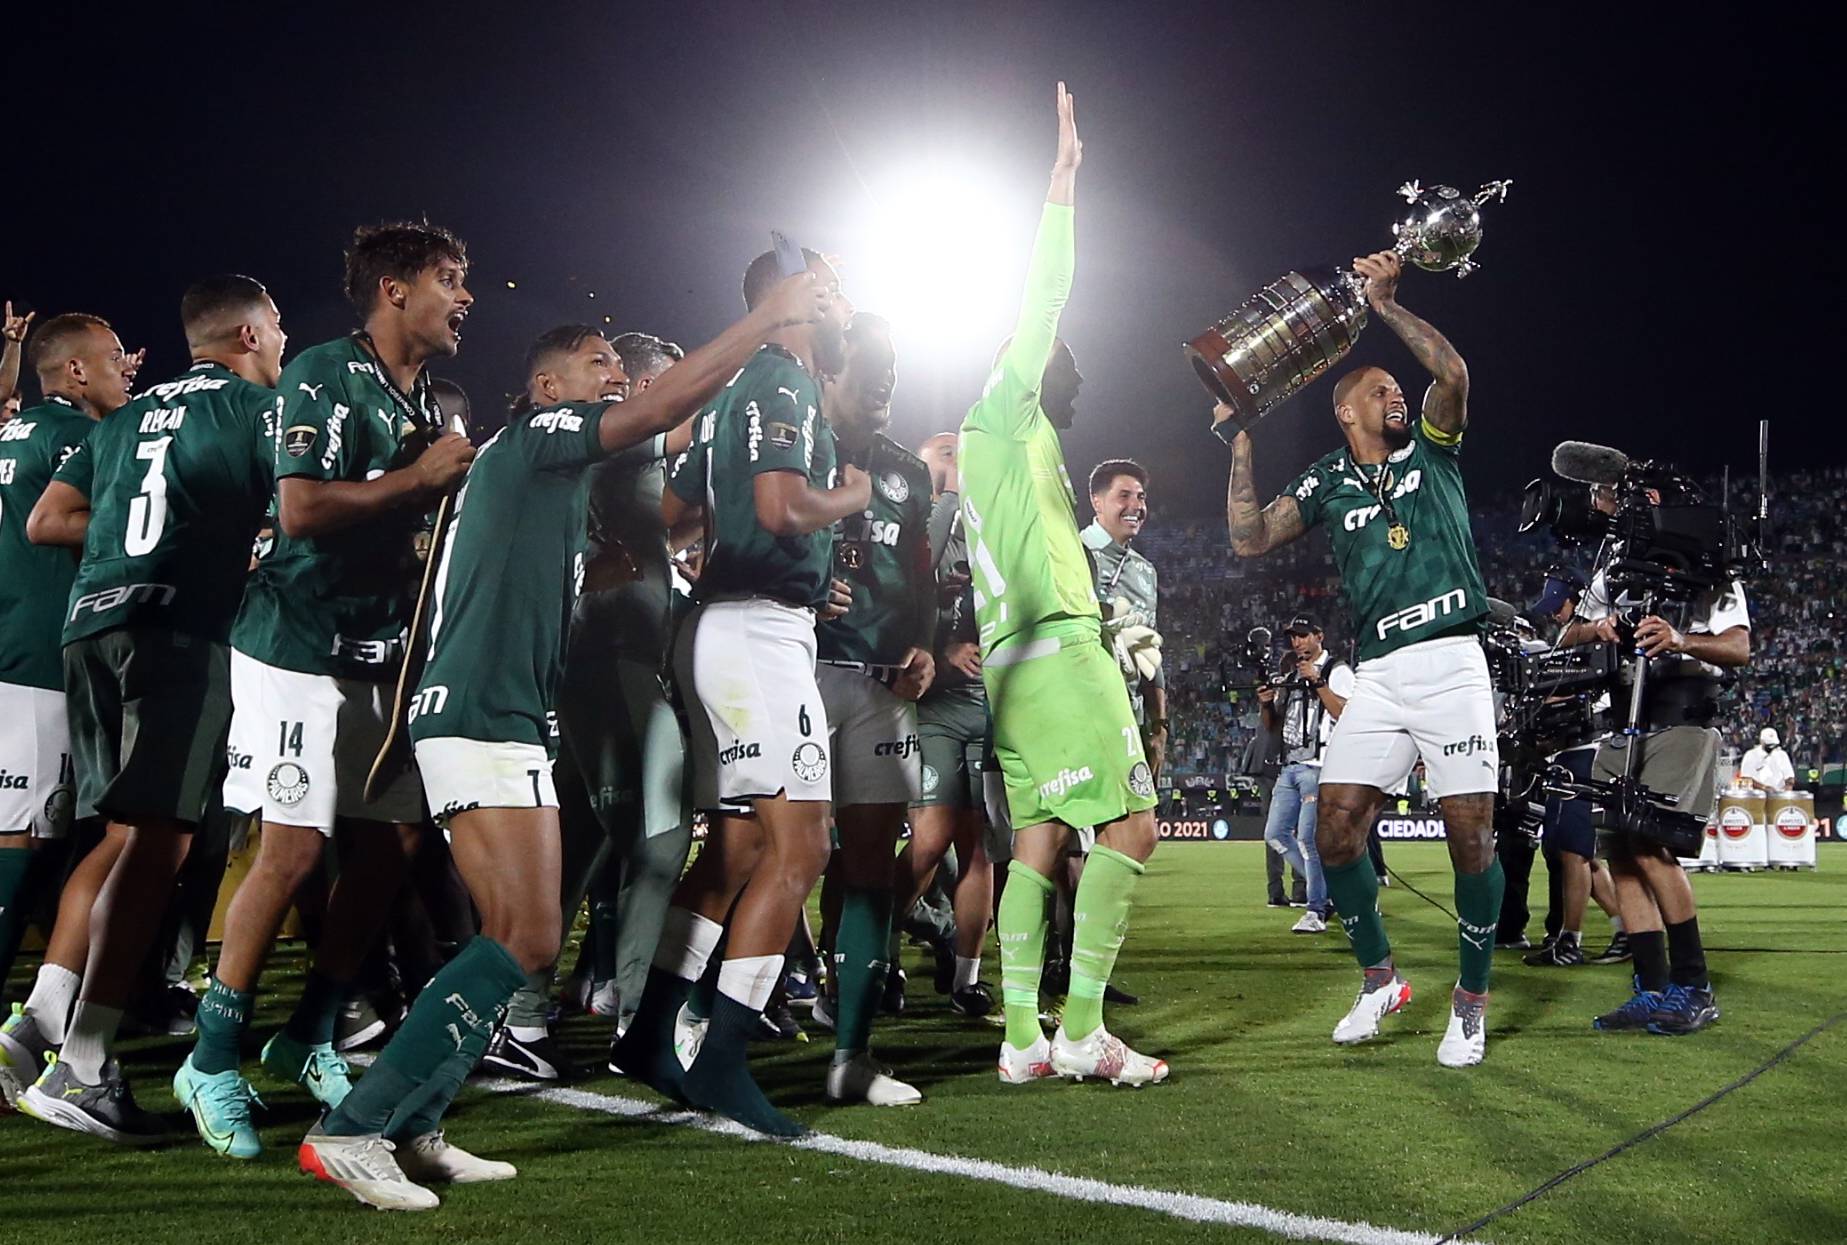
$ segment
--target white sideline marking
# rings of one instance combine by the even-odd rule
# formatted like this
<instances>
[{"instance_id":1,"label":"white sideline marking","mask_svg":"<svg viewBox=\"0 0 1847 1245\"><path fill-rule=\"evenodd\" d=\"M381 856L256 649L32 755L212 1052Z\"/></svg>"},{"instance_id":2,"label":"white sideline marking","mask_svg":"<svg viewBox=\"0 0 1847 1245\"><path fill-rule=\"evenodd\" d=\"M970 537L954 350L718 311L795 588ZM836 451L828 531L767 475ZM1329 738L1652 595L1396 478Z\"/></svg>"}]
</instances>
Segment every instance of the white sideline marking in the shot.
<instances>
[{"instance_id":1,"label":"white sideline marking","mask_svg":"<svg viewBox=\"0 0 1847 1245\"><path fill-rule=\"evenodd\" d=\"M1229 1201L1070 1176L1046 1171L813 1132L782 1145L866 1162L930 1173L954 1175L1080 1201L1132 1207L1190 1221L1249 1227L1297 1240L1341 1242L1345 1245L1436 1245L1439 1236L1281 1211L1254 1203ZM581 1110L631 1118L652 1117L661 1123L691 1127L756 1143L777 1140L717 1116L667 1107L646 1101L578 1089L536 1088L529 1083L494 1078L470 1083L493 1092L515 1094Z\"/></svg>"}]
</instances>

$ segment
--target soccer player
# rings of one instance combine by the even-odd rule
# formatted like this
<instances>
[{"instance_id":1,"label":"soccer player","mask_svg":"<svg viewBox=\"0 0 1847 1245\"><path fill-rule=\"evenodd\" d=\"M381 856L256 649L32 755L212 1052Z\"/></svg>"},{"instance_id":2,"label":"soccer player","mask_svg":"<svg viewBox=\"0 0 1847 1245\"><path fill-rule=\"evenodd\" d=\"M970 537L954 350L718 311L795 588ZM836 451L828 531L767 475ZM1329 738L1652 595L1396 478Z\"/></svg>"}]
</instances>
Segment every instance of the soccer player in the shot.
<instances>
[{"instance_id":1,"label":"soccer player","mask_svg":"<svg viewBox=\"0 0 1847 1245\"><path fill-rule=\"evenodd\" d=\"M1412 988L1396 970L1377 904L1378 877L1366 857L1367 838L1386 791L1405 781L1421 754L1430 791L1439 799L1455 875L1460 971L1437 1061L1446 1067L1470 1067L1483 1059L1490 966L1504 883L1490 821L1499 772L1494 703L1479 632L1489 607L1473 544L1458 452L1467 421L1468 369L1442 334L1396 303L1400 259L1384 252L1355 260L1372 312L1398 335L1433 378L1415 422L1398 382L1380 367L1349 371L1335 385L1332 405L1348 446L1318 460L1265 509L1257 505L1248 432L1234 437L1227 507L1232 548L1239 556L1258 556L1292 540L1317 522L1327 529L1359 639L1355 686L1323 753L1317 835L1327 892L1365 974L1358 998L1332 1034L1338 1044L1375 1037L1382 1018L1408 1004Z\"/></svg>"},{"instance_id":2,"label":"soccer player","mask_svg":"<svg viewBox=\"0 0 1847 1245\"><path fill-rule=\"evenodd\" d=\"M617 402L624 379L606 340L575 326L546 335L532 353L528 393L536 407L513 417L483 450L458 497L454 530L439 567L430 659L408 714L429 805L447 825L456 862L482 915L482 931L430 983L372 1069L300 1146L302 1169L346 1188L364 1203L386 1209L429 1209L438 1199L417 1181L493 1181L515 1176L513 1165L482 1160L445 1141L439 1122L515 991L534 973L554 963L561 940L561 846L551 757L556 687L564 661L564 639L587 543L589 465L664 433L694 413L767 337L822 315L832 295L809 274L799 274L754 298L751 313L632 400Z\"/></svg>"},{"instance_id":3,"label":"soccer player","mask_svg":"<svg viewBox=\"0 0 1847 1245\"><path fill-rule=\"evenodd\" d=\"M713 814L713 831L674 895L637 1013L611 1057L623 1071L660 1091L773 1135L797 1136L805 1129L769 1104L749 1072L746 1047L782 974L783 959L801 910L829 858L828 803L832 797L827 718L815 680L815 615L830 599L834 522L868 507L872 483L864 470L837 461L833 432L822 414L818 377L844 365L844 329L852 309L829 262L808 252L809 269L834 296L824 318L777 332L697 421L694 446L671 467L662 516L672 528L695 506L704 506L704 554L691 609L675 640L675 674L690 718L695 806ZM696 1057L684 1068L676 1051L676 1023L683 1004L715 953L721 932L728 938L710 1021ZM755 307L774 285L777 257L769 251L752 262L743 278L746 304Z\"/></svg>"},{"instance_id":4,"label":"soccer player","mask_svg":"<svg viewBox=\"0 0 1847 1245\"><path fill-rule=\"evenodd\" d=\"M829 868L842 900L833 946L836 1048L825 1086L828 1098L884 1106L917 1104L923 1095L882 1068L869 1052L869 1033L886 985L893 907L894 856L909 804L920 795L916 701L927 689L935 672L930 647L936 612L928 527L932 502L929 473L923 462L885 435L896 378L896 353L886 320L860 311L847 328L846 365L823 379L824 414L838 440L841 460L865 471L874 484L865 509L842 519L835 529L834 573L850 588L851 607L817 627L817 682L828 722L838 849Z\"/></svg>"},{"instance_id":5,"label":"soccer player","mask_svg":"<svg viewBox=\"0 0 1847 1245\"><path fill-rule=\"evenodd\" d=\"M4 305L4 317L0 319L0 426L17 415L24 403L19 387L24 342L36 313L29 312L22 316L14 315L12 302L8 300Z\"/></svg>"},{"instance_id":6,"label":"soccer player","mask_svg":"<svg viewBox=\"0 0 1847 1245\"><path fill-rule=\"evenodd\" d=\"M0 426L0 774L0 882L0 953L9 969L27 902L47 884L58 854L38 846L66 835L75 800L60 646L63 620L78 562L67 549L37 545L28 538L28 519L55 472L89 436L96 421L128 402L137 358L127 354L108 323L94 316L72 312L41 323L29 353L44 399ZM0 1090L9 1106L40 1073L44 1054L62 1044L89 948L88 919L93 899L110 872L125 836L110 835L76 867L60 898L60 915L30 998L0 1026Z\"/></svg>"},{"instance_id":7,"label":"soccer player","mask_svg":"<svg viewBox=\"0 0 1847 1245\"><path fill-rule=\"evenodd\" d=\"M994 717L995 743L1015 832L1010 879L997 909L1007 1033L999 1054L999 1076L1013 1085L1051 1076L1095 1076L1135 1085L1161 1081L1169 1073L1165 1062L1137 1053L1103 1027L1102 998L1126 931L1134 886L1156 844L1154 784L1122 676L1102 640L1100 614L1057 431L1071 425L1080 376L1069 348L1055 335L1074 269L1074 187L1081 156L1070 94L1058 84L1059 147L1027 277L1019 324L961 429L962 511L970 538L982 671ZM1075 928L1069 1003L1049 1045L1037 1017L1053 873L1075 826L1100 831L1074 900Z\"/></svg>"},{"instance_id":8,"label":"soccer player","mask_svg":"<svg viewBox=\"0 0 1847 1245\"><path fill-rule=\"evenodd\" d=\"M301 352L282 373L273 460L276 479L277 538L251 577L231 637L232 716L224 803L235 811L261 814L258 856L227 911L220 957L197 1014L198 1040L181 1073L202 1138L221 1153L249 1152L248 1085L235 1075L259 975L296 888L319 864L325 839L342 818L341 873L333 888L315 957L288 1025L263 1048L262 1063L274 1077L303 1084L325 1107L336 1106L349 1088L348 1069L331 1047L334 1020L400 888L423 811L415 770L400 775L371 803L363 798L365 779L384 737L420 567L414 547L428 511L459 480L475 453L465 437L441 431L424 364L455 354L469 307L464 246L449 232L425 223L360 228L346 254L345 290L366 328Z\"/></svg>"}]
</instances>

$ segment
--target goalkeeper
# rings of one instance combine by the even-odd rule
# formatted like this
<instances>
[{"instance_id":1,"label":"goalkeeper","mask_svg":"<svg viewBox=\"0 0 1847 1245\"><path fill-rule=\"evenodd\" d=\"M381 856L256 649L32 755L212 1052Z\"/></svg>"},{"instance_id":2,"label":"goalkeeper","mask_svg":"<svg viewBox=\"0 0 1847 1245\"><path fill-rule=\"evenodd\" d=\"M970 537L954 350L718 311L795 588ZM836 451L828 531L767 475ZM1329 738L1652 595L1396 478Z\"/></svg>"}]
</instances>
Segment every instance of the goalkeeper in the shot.
<instances>
[{"instance_id":1,"label":"goalkeeper","mask_svg":"<svg viewBox=\"0 0 1847 1245\"><path fill-rule=\"evenodd\" d=\"M1074 268L1073 190L1081 154L1069 94L1058 86L1059 149L1032 256L1018 326L961 430L962 508L970 545L984 683L993 709L995 744L1015 833L1010 879L998 908L1006 1034L999 1055L999 1078L1014 1085L1056 1075L1138 1085L1165 1079L1168 1065L1133 1051L1102 1026L1102 997L1127 927L1133 887L1156 843L1153 778L1122 676L1101 640L1101 620L1057 430L1070 426L1080 377L1069 349L1055 334ZM1054 869L1075 825L1101 828L1074 901L1075 932L1069 1000L1056 1035L1048 1044L1037 1015Z\"/></svg>"}]
</instances>

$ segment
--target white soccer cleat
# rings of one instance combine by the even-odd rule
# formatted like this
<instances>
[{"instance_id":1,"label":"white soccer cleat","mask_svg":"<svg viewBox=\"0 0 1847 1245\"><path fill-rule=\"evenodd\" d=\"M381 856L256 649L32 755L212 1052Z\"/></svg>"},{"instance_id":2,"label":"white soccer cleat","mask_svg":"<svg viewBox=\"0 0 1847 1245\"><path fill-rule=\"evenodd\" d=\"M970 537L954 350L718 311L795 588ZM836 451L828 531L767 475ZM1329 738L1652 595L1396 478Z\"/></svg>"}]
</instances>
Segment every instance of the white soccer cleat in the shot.
<instances>
[{"instance_id":1,"label":"white soccer cleat","mask_svg":"<svg viewBox=\"0 0 1847 1245\"><path fill-rule=\"evenodd\" d=\"M337 1136L326 1134L317 1127L304 1138L297 1153L301 1171L345 1189L363 1204L385 1210L428 1210L440 1206L440 1199L431 1191L409 1180L393 1156L394 1144L377 1135Z\"/></svg>"},{"instance_id":2,"label":"white soccer cleat","mask_svg":"<svg viewBox=\"0 0 1847 1245\"><path fill-rule=\"evenodd\" d=\"M1325 932L1327 925L1325 919L1313 909L1308 909L1292 927L1291 932L1302 933L1318 933Z\"/></svg>"},{"instance_id":3,"label":"white soccer cleat","mask_svg":"<svg viewBox=\"0 0 1847 1245\"><path fill-rule=\"evenodd\" d=\"M1101 1026L1080 1042L1070 1039L1061 1023L1051 1043L1051 1062L1056 1074L1082 1081L1086 1077L1107 1078L1113 1086L1125 1084L1135 1087L1160 1082L1168 1076L1169 1068L1165 1062L1136 1052Z\"/></svg>"},{"instance_id":4,"label":"white soccer cleat","mask_svg":"<svg viewBox=\"0 0 1847 1245\"><path fill-rule=\"evenodd\" d=\"M1412 998L1411 984L1395 972L1390 980L1375 989L1362 988L1351 1009L1333 1031L1333 1040L1340 1044L1352 1044L1368 1040L1377 1035L1381 1019L1386 1015L1400 1011Z\"/></svg>"},{"instance_id":5,"label":"white soccer cleat","mask_svg":"<svg viewBox=\"0 0 1847 1245\"><path fill-rule=\"evenodd\" d=\"M417 1183L477 1183L514 1179L518 1174L515 1165L502 1161L483 1159L447 1141L443 1130L437 1130L408 1139L397 1153L396 1163L407 1179Z\"/></svg>"},{"instance_id":6,"label":"white soccer cleat","mask_svg":"<svg viewBox=\"0 0 1847 1245\"><path fill-rule=\"evenodd\" d=\"M1051 1045L1042 1033L1032 1046L1024 1049L1015 1048L1005 1040L1001 1043L998 1065L999 1079L1006 1084L1024 1084L1057 1076L1057 1070L1053 1067Z\"/></svg>"},{"instance_id":7,"label":"white soccer cleat","mask_svg":"<svg viewBox=\"0 0 1847 1245\"><path fill-rule=\"evenodd\" d=\"M1437 1059L1440 1065L1453 1068L1469 1067L1481 1063L1485 1055L1485 1016L1488 994L1470 994L1458 988L1453 992L1451 1015L1446 1032L1438 1048Z\"/></svg>"},{"instance_id":8,"label":"white soccer cleat","mask_svg":"<svg viewBox=\"0 0 1847 1245\"><path fill-rule=\"evenodd\" d=\"M826 1079L826 1095L834 1102L863 1102L875 1106L908 1106L920 1103L924 1097L917 1089L895 1078L867 1052L862 1051L847 1062L830 1066Z\"/></svg>"},{"instance_id":9,"label":"white soccer cleat","mask_svg":"<svg viewBox=\"0 0 1847 1245\"><path fill-rule=\"evenodd\" d=\"M683 1071L689 1070L697 1056L707 1033L709 1023L707 1019L693 1017L684 1003L676 1015L674 1029L674 1051Z\"/></svg>"}]
</instances>

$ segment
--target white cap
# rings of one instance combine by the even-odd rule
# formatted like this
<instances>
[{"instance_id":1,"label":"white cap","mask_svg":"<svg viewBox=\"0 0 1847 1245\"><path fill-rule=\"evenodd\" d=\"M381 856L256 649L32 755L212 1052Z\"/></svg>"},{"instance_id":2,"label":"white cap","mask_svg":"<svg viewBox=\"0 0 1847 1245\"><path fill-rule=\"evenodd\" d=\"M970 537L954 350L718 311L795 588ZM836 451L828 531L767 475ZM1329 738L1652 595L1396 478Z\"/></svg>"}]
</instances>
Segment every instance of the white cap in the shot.
<instances>
[{"instance_id":1,"label":"white cap","mask_svg":"<svg viewBox=\"0 0 1847 1245\"><path fill-rule=\"evenodd\" d=\"M1767 747L1774 747L1779 745L1780 741L1777 731L1773 728L1766 727L1760 733L1760 744Z\"/></svg>"}]
</instances>

